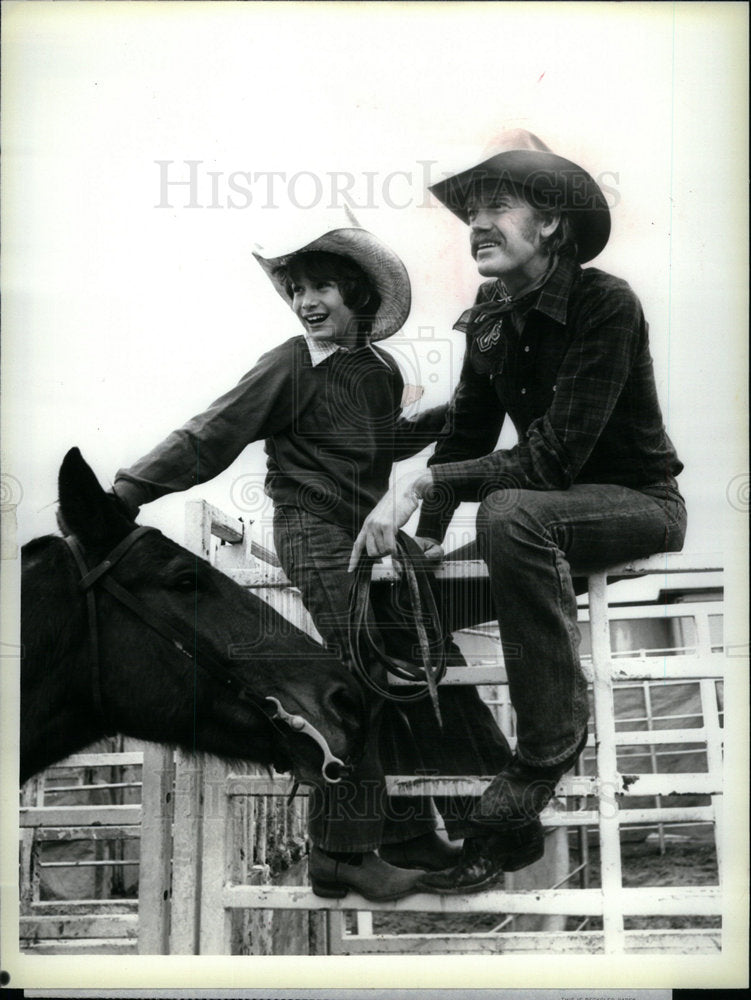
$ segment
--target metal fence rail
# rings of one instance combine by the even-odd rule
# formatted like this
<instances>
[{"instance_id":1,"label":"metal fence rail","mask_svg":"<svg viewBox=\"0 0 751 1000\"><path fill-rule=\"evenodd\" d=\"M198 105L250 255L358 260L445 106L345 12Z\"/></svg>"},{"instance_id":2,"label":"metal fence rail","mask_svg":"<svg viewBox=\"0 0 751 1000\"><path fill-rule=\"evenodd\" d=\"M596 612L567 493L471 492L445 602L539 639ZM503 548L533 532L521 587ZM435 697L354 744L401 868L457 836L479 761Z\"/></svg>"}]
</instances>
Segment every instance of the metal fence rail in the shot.
<instances>
[{"instance_id":1,"label":"metal fence rail","mask_svg":"<svg viewBox=\"0 0 751 1000\"><path fill-rule=\"evenodd\" d=\"M141 804L50 805L33 782L25 788L21 817L22 937L31 951L138 951L143 954L273 953L296 947L310 953L525 952L717 951L721 946L721 928L699 924L718 921L722 911L720 885L623 887L621 833L650 825L664 838L666 825L713 824L721 873L722 720L717 694L726 661L714 627L723 607L718 601L608 609L607 578L676 573L717 573L722 567L718 558L680 554L640 560L589 576L589 605L580 616L590 622L592 654L583 664L593 689L594 727L586 754L596 773L566 775L541 819L549 834L549 853L560 855L543 886L508 880L504 888L468 896L415 895L390 904L375 904L350 893L344 900L323 900L308 889L304 850L306 798L297 795L290 810L285 803L291 781L261 773L240 773L221 762L147 745L142 753L109 754L105 763L128 768L142 763ZM46 901L39 898L40 850L47 841L73 839L86 830L104 842L140 841L138 900ZM186 504L186 545L247 586L298 627L318 636L297 595L278 566L257 560L268 556L251 543L246 526L200 501ZM667 616L693 621L692 642L681 647L612 652L610 620ZM492 931L374 934L372 914L496 914ZM497 657L470 657L469 667L450 669L445 682L483 685L507 727L512 720L500 647ZM490 778L393 776L386 780L399 794L478 794ZM689 719L658 715L649 703L649 684L696 684L701 706ZM645 716L616 723L613 692L618 683L641 686L645 692ZM487 576L483 562L446 563L436 574L442 579L471 582ZM696 917L696 927L631 929L629 917ZM660 759L684 752L699 753L703 769L678 774L660 769ZM595 830L599 847L601 886L588 885L588 841ZM112 773L113 794L138 794L138 781ZM567 857L568 834L578 832L582 863L572 869ZM103 761L95 754L80 754L66 763L75 769L96 768ZM275 872L271 845L290 845L283 872ZM546 930L519 930L516 921L545 915ZM647 773L632 773L628 764L639 755L650 765ZM570 917L577 918L577 931L563 929ZM65 925L64 945L59 941L60 918ZM133 866L125 856L110 863ZM394 571L384 567L376 572L386 578ZM583 928L591 921L601 922L602 928Z\"/></svg>"}]
</instances>

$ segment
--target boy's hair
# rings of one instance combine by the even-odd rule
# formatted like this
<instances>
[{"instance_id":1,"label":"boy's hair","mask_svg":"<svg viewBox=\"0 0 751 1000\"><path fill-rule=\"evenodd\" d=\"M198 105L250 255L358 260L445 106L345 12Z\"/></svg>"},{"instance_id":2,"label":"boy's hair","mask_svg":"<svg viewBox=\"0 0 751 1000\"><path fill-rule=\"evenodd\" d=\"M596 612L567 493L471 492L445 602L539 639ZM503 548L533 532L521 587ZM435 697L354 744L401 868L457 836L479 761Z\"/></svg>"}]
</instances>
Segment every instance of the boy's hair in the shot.
<instances>
[{"instance_id":1,"label":"boy's hair","mask_svg":"<svg viewBox=\"0 0 751 1000\"><path fill-rule=\"evenodd\" d=\"M294 255L273 272L275 278L281 281L289 298L293 299L293 285L303 278L313 281L335 281L345 305L355 313L358 324L358 332L365 335L371 331L375 316L381 304L381 298L371 279L352 258L326 251L305 251Z\"/></svg>"}]
</instances>

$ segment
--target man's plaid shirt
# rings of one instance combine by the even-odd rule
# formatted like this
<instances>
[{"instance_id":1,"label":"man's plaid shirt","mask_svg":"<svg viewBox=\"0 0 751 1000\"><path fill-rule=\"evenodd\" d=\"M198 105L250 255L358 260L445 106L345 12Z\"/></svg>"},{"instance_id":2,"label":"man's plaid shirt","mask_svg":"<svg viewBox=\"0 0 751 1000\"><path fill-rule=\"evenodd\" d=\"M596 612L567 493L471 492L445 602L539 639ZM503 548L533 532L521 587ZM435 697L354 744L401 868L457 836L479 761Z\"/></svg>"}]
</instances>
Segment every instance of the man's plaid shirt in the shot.
<instances>
[{"instance_id":1,"label":"man's plaid shirt","mask_svg":"<svg viewBox=\"0 0 751 1000\"><path fill-rule=\"evenodd\" d=\"M480 501L495 489L563 490L575 483L612 483L639 489L659 487L675 491L675 477L683 467L665 430L657 396L645 318L638 299L627 283L595 268L582 269L572 258L563 258L523 313L505 313L494 336L484 336L478 344L478 322L456 326L467 331L467 348L461 376L441 439L430 461L435 485L424 502L417 534L441 539L458 501ZM512 448L494 451L503 422L508 413L516 429L519 443ZM493 279L480 286L476 303L491 302L497 294L498 284Z\"/></svg>"}]
</instances>

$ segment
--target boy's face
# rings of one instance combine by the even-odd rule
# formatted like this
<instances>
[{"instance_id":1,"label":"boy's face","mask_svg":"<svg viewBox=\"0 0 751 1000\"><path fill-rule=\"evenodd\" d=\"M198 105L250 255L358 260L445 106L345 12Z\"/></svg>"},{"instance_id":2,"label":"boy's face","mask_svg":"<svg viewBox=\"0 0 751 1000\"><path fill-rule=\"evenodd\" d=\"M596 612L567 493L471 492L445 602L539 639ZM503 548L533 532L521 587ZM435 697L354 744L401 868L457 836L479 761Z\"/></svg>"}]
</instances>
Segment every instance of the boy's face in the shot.
<instances>
[{"instance_id":1,"label":"boy's face","mask_svg":"<svg viewBox=\"0 0 751 1000\"><path fill-rule=\"evenodd\" d=\"M308 336L320 340L330 340L343 346L354 346L357 340L357 328L354 322L354 313L344 302L336 282L332 280L314 279L301 277L292 284L292 308L302 323Z\"/></svg>"}]
</instances>

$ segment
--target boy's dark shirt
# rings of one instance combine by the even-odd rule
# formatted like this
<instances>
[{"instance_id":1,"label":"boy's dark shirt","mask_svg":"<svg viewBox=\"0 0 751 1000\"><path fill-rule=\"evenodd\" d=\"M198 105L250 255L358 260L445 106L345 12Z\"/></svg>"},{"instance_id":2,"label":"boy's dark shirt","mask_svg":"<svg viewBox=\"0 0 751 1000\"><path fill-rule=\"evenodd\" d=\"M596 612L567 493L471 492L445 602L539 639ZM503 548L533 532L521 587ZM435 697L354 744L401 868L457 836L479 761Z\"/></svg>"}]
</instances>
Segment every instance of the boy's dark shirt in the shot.
<instances>
[{"instance_id":1,"label":"boy's dark shirt","mask_svg":"<svg viewBox=\"0 0 751 1000\"><path fill-rule=\"evenodd\" d=\"M392 357L375 347L335 353L314 368L304 337L298 335L263 355L238 384L129 468L118 471L115 480L135 506L209 480L225 470L249 443L263 438L268 459L265 488L275 505L296 505L356 532L367 514L386 491L393 461L415 454L433 440L444 422L446 406L436 407L411 420L400 417L403 380Z\"/></svg>"},{"instance_id":2,"label":"boy's dark shirt","mask_svg":"<svg viewBox=\"0 0 751 1000\"><path fill-rule=\"evenodd\" d=\"M430 461L436 487L424 501L417 534L442 539L457 503L480 500L494 489L564 490L576 483L611 483L640 490L657 488L677 495L675 478L683 467L664 428L648 344L648 328L639 301L626 282L592 267L582 270L572 258L564 257L521 316L504 315L499 340L488 349L480 352L477 333L481 318L466 325L467 312L456 327L467 331L467 346L462 372L439 443ZM512 448L494 451L506 413L517 430L518 444ZM475 303L491 302L498 288L495 279L482 284Z\"/></svg>"}]
</instances>

